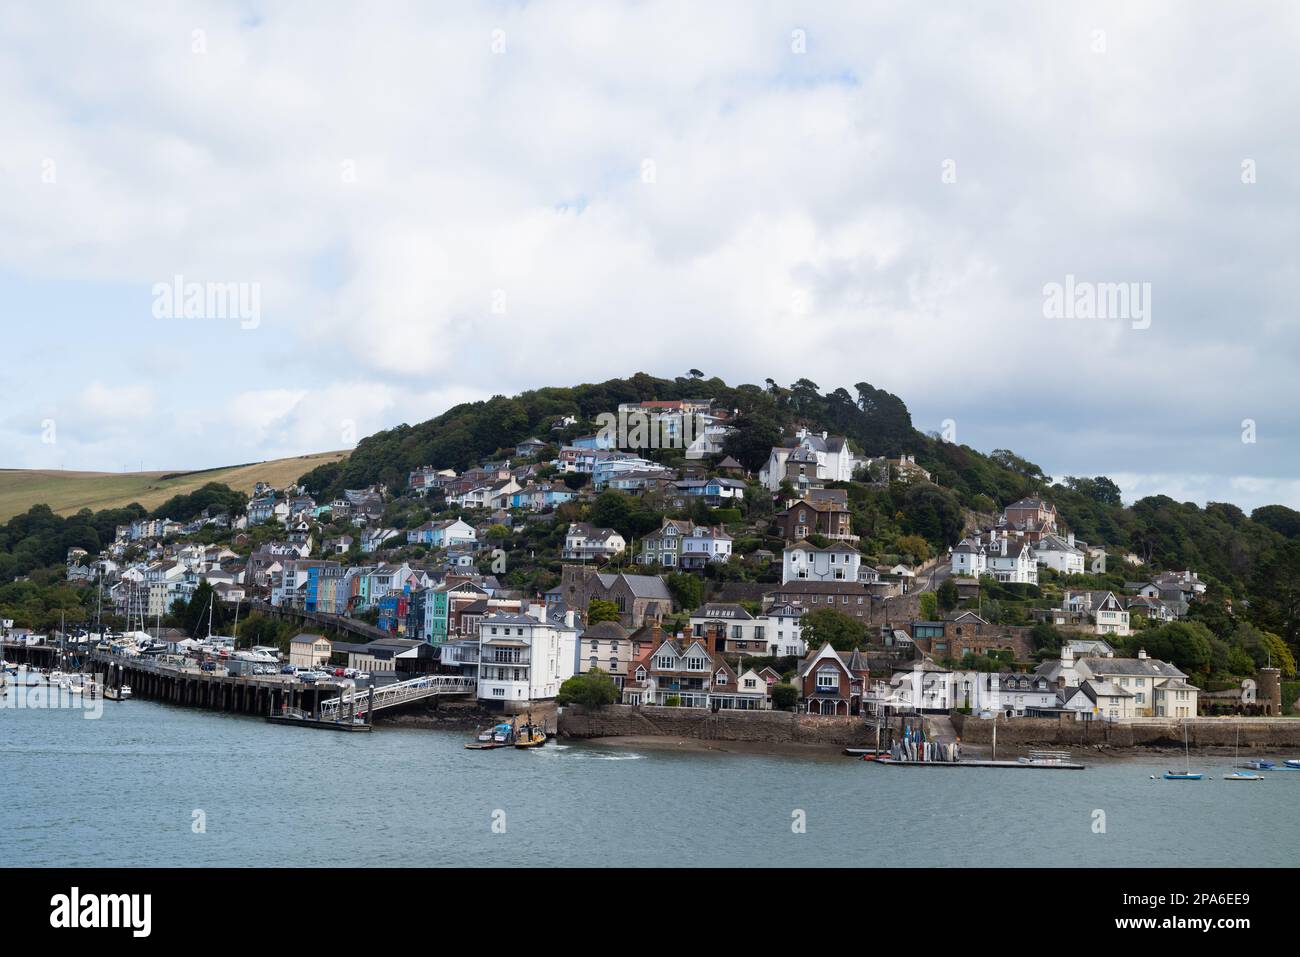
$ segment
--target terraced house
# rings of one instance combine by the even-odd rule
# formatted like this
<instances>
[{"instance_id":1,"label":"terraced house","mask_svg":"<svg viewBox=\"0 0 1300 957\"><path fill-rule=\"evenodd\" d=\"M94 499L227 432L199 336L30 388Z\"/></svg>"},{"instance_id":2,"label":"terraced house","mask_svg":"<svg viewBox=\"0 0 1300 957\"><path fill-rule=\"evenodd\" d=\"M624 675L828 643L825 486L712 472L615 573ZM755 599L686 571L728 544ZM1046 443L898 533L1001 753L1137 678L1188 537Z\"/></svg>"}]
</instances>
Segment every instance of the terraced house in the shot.
<instances>
[{"instance_id":1,"label":"terraced house","mask_svg":"<svg viewBox=\"0 0 1300 957\"><path fill-rule=\"evenodd\" d=\"M568 525L562 557L571 560L601 560L611 558L623 552L627 545L622 535L612 528L597 527L585 522L576 522Z\"/></svg>"},{"instance_id":2,"label":"terraced house","mask_svg":"<svg viewBox=\"0 0 1300 957\"><path fill-rule=\"evenodd\" d=\"M720 526L698 526L690 520L665 518L659 531L643 537L641 559L644 564L657 564L665 568L699 569L711 562L726 562L731 558L732 539Z\"/></svg>"},{"instance_id":3,"label":"terraced house","mask_svg":"<svg viewBox=\"0 0 1300 957\"><path fill-rule=\"evenodd\" d=\"M712 638L694 639L679 636L663 638L644 658L632 662L630 680L624 684L623 703L637 705L671 705L689 708L729 710L769 710L771 702L767 680L752 668L738 674L723 658Z\"/></svg>"}]
</instances>

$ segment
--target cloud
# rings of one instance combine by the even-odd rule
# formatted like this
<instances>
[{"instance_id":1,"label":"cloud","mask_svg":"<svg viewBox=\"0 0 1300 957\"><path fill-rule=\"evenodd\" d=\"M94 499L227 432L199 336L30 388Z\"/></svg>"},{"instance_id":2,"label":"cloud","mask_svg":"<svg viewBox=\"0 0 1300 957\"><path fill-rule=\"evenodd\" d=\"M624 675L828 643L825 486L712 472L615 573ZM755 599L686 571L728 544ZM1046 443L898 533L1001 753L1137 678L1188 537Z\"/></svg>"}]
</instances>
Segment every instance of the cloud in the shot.
<instances>
[{"instance_id":1,"label":"cloud","mask_svg":"<svg viewBox=\"0 0 1300 957\"><path fill-rule=\"evenodd\" d=\"M19 283L36 286L10 348L41 359L5 368L25 436L53 404L44 382L98 383L117 392L97 406L104 440L78 435L77 456L113 469L122 457L196 467L339 447L348 421L365 432L441 412L448 402L645 371L672 376L692 366L734 381L813 379L828 389L865 380L903 396L921 429L954 418L963 443L1014 448L1053 474L1130 474L1133 489L1213 498L1279 496L1297 505L1297 415L1289 386L1300 348L1291 315L1300 281L1287 256L1298 245L1294 57L1285 40L1300 24L1294 5L1265 3L1234 19L1208 6L1011 3L990 14L950 2L915 12L863 5L538 4L382 13L291 2L244 21L238 11L194 3L113 16L74 5L0 11L0 108L7 120L0 211L0 296ZM260 283L263 318L255 331L228 321L159 322L148 316L149 287L179 274L196 281ZM1065 279L1152 284L1153 322L1046 319L1042 288ZM2 464L36 464L49 450L23 440ZM72 330L96 349L51 349L49 330ZM1258 421L1259 443L1240 442L1242 419ZM121 401L143 382L153 402Z\"/></svg>"}]
</instances>

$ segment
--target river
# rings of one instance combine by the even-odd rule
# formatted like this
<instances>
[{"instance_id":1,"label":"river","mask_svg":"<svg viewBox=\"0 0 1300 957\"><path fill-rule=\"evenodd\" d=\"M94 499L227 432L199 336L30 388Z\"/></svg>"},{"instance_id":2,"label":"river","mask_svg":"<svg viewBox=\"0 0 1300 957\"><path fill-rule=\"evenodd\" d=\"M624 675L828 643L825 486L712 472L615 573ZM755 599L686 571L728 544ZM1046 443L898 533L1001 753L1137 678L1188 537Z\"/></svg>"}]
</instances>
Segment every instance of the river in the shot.
<instances>
[{"instance_id":1,"label":"river","mask_svg":"<svg viewBox=\"0 0 1300 957\"><path fill-rule=\"evenodd\" d=\"M1176 759L1106 760L1081 771L889 768L838 756L777 757L560 741L537 751L467 751L464 733L381 727L367 735L274 726L260 720L135 700L104 703L102 718L88 721L82 711L0 708L0 823L6 865L127 866L551 865L758 866L1066 866L1293 865L1300 831L1300 773L1275 772L1260 784L1223 782L1229 758L1192 759L1214 775L1200 782L1150 780Z\"/></svg>"}]
</instances>

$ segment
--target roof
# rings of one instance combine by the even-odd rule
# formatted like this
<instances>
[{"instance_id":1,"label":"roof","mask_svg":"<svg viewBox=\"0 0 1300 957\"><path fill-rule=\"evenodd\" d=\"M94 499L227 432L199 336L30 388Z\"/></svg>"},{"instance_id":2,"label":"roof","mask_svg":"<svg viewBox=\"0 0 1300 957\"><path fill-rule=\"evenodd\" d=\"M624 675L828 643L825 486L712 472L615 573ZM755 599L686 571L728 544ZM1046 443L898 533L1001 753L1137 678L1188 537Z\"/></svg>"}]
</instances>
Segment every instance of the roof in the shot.
<instances>
[{"instance_id":1,"label":"roof","mask_svg":"<svg viewBox=\"0 0 1300 957\"><path fill-rule=\"evenodd\" d=\"M322 640L329 641L325 636L318 634L301 634L291 639L290 644L314 644L318 641Z\"/></svg>"},{"instance_id":2,"label":"roof","mask_svg":"<svg viewBox=\"0 0 1300 957\"><path fill-rule=\"evenodd\" d=\"M722 618L742 620L753 620L754 616L739 604L718 602L720 603L707 603L694 611L690 617L694 618Z\"/></svg>"},{"instance_id":3,"label":"roof","mask_svg":"<svg viewBox=\"0 0 1300 957\"><path fill-rule=\"evenodd\" d=\"M1094 703L1099 697L1108 697L1131 698L1135 695L1127 689L1108 681L1101 681L1093 679L1083 681L1080 686Z\"/></svg>"},{"instance_id":4,"label":"roof","mask_svg":"<svg viewBox=\"0 0 1300 957\"><path fill-rule=\"evenodd\" d=\"M1171 664L1152 658L1128 658L1086 657L1078 660L1078 664L1083 666L1093 675L1109 675L1170 678L1185 678L1186 674Z\"/></svg>"},{"instance_id":5,"label":"roof","mask_svg":"<svg viewBox=\"0 0 1300 957\"><path fill-rule=\"evenodd\" d=\"M618 622L610 621L602 621L586 629L583 633L583 639L625 640L630 634Z\"/></svg>"}]
</instances>

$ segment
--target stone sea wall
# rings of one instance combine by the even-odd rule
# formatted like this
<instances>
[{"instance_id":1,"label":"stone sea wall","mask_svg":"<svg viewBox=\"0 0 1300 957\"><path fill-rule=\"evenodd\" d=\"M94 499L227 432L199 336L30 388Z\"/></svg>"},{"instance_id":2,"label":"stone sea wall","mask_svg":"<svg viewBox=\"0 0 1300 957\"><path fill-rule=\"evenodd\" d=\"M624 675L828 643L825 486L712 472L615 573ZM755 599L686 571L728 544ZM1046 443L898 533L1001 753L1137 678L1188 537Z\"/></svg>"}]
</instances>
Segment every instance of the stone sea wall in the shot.
<instances>
[{"instance_id":1,"label":"stone sea wall","mask_svg":"<svg viewBox=\"0 0 1300 957\"><path fill-rule=\"evenodd\" d=\"M998 747L1075 746L1117 748L1182 748L1184 737L1183 722L1175 720L1145 719L1116 723L1099 721L1085 722L1039 718L1017 718L997 721ZM1197 718L1186 721L1188 743L1191 748L1235 748L1240 730L1240 748L1300 748L1300 720L1257 718ZM950 720L965 745L991 745L993 720L954 714Z\"/></svg>"},{"instance_id":2,"label":"stone sea wall","mask_svg":"<svg viewBox=\"0 0 1300 957\"><path fill-rule=\"evenodd\" d=\"M840 717L805 715L776 711L722 711L714 713L700 709L612 705L598 710L588 710L575 705L560 709L558 724L560 735L578 738L649 736L744 742L800 743L845 746L863 746L867 738L866 726L860 717Z\"/></svg>"}]
</instances>

